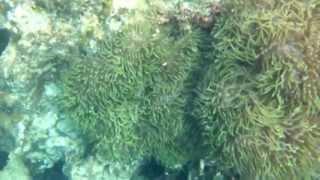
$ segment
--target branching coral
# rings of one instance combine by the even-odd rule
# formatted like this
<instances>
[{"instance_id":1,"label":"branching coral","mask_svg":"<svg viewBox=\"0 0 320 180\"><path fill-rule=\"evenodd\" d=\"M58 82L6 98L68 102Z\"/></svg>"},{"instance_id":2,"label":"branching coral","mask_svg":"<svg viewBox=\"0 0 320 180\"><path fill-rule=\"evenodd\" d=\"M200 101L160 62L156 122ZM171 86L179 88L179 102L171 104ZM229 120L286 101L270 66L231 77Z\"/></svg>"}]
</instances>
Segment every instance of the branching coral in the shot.
<instances>
[{"instance_id":1,"label":"branching coral","mask_svg":"<svg viewBox=\"0 0 320 180\"><path fill-rule=\"evenodd\" d=\"M187 156L183 156L183 146L179 146L179 140L184 132L183 109L184 102L183 91L186 77L198 59L197 55L198 35L193 32L186 32L174 37L170 35L170 28L161 25L136 15L121 32L115 33L102 45L99 53L94 57L84 57L72 64L70 70L65 76L63 83L64 95L62 99L62 106L65 112L77 123L85 135L96 144L96 149L108 159L116 161L125 161L139 158L144 155L152 155L168 165L172 165L183 162Z\"/></svg>"},{"instance_id":2,"label":"branching coral","mask_svg":"<svg viewBox=\"0 0 320 180\"><path fill-rule=\"evenodd\" d=\"M288 1L274 1L261 0L257 1L225 1L225 11L213 31L214 43L213 62L200 90L200 96L195 114L199 117L203 132L203 143L207 145L209 157L218 161L227 168L236 168L244 178L251 179L259 178L272 179L305 179L310 178L312 169L318 164L320 139L319 108L319 74L320 70L319 63L319 37L316 32L320 30L319 19L319 3L315 1L302 1L298 0Z\"/></svg>"}]
</instances>

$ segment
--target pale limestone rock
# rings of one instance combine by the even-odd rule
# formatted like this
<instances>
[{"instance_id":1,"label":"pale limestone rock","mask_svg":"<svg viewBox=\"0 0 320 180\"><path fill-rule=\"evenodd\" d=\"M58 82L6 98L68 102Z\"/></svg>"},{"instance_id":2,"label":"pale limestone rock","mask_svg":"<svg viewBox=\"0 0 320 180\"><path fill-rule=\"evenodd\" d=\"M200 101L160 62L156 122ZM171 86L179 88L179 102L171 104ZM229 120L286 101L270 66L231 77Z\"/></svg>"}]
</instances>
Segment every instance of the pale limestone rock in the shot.
<instances>
[{"instance_id":1,"label":"pale limestone rock","mask_svg":"<svg viewBox=\"0 0 320 180\"><path fill-rule=\"evenodd\" d=\"M6 167L1 171L0 172L0 179L3 180L31 180L28 169L23 162L21 157L14 155L10 155L10 158L8 163Z\"/></svg>"},{"instance_id":2,"label":"pale limestone rock","mask_svg":"<svg viewBox=\"0 0 320 180\"><path fill-rule=\"evenodd\" d=\"M129 166L123 166L122 164L114 163L103 162L92 156L91 156L86 159L84 159L77 161L73 165L69 164L71 166L70 167L66 169L70 169L69 173L69 177L73 180L129 180L133 173L133 168Z\"/></svg>"},{"instance_id":3,"label":"pale limestone rock","mask_svg":"<svg viewBox=\"0 0 320 180\"><path fill-rule=\"evenodd\" d=\"M25 36L26 35L32 33L45 33L50 34L52 30L50 19L46 13L45 12L37 11L34 9L34 5L33 1L27 1L24 3L22 3L16 6L13 10L9 12L8 16L8 20L14 22L20 30L23 30Z\"/></svg>"}]
</instances>

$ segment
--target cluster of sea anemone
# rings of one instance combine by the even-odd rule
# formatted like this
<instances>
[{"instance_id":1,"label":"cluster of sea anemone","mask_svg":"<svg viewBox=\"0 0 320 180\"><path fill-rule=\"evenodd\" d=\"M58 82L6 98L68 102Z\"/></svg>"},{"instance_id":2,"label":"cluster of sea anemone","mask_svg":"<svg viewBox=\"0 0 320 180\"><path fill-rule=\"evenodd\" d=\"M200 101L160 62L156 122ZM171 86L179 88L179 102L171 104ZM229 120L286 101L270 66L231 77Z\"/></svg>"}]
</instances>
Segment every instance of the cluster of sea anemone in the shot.
<instances>
[{"instance_id":1,"label":"cluster of sea anemone","mask_svg":"<svg viewBox=\"0 0 320 180\"><path fill-rule=\"evenodd\" d=\"M145 155L158 157L166 164L173 165L184 162L187 156L184 156L183 146L179 144L185 130L183 117L184 113L183 109L185 101L184 92L185 82L193 66L198 59L197 40L197 32L184 32L177 36L172 36L170 27L160 25L148 20L138 18L124 26L123 31L113 33L107 41L102 43L100 52L95 57L82 57L72 63L70 69L65 75L63 82L64 95L62 99L63 108L72 119L76 121L80 128L89 140L94 142L96 150L110 160L119 161L136 160Z\"/></svg>"},{"instance_id":2,"label":"cluster of sea anemone","mask_svg":"<svg viewBox=\"0 0 320 180\"><path fill-rule=\"evenodd\" d=\"M319 162L319 136L320 90L319 77L320 73L319 58L319 37L316 32L320 29L319 18L319 4L314 1L262 1L226 1L224 14L216 24L212 33L214 50L212 54L212 63L200 90L199 99L197 103L196 117L203 128L203 141L208 147L208 156L219 161L225 168L235 168L242 176L248 179L260 178L275 179L304 179L311 176L313 170Z\"/></svg>"},{"instance_id":3,"label":"cluster of sea anemone","mask_svg":"<svg viewBox=\"0 0 320 180\"><path fill-rule=\"evenodd\" d=\"M245 1L224 0L222 4L220 17L216 17L210 35L206 37L207 29L201 31L194 27L179 33L174 27L151 18L134 18L120 32L114 33L102 44L100 51L94 56L80 57L75 59L63 80L63 91L62 106L66 114L77 123L83 133L95 146L96 151L110 160L119 161L135 160L145 156L153 156L169 166L184 163L195 158L191 152L202 152L196 157L215 160L223 170L234 169L245 179L265 178L270 179L299 179L310 178L319 163L320 127L319 119L320 111L320 61L319 57L320 51L320 3L315 0L303 0L280 1L273 0ZM190 78L202 62L205 56L206 62L203 70L204 78ZM204 52L201 46L208 38L212 40L211 52ZM197 146L188 145L185 137L192 137L194 132L197 137ZM197 130L189 131L192 124L197 126ZM189 82L195 80L199 83Z\"/></svg>"}]
</instances>

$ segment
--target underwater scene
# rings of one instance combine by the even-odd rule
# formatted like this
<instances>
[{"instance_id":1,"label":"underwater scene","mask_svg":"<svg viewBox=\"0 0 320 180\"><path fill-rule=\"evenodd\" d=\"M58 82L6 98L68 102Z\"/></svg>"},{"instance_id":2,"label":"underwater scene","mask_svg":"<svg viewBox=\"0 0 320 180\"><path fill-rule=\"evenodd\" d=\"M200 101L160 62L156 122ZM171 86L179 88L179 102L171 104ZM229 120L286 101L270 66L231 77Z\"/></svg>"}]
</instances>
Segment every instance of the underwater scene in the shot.
<instances>
[{"instance_id":1,"label":"underwater scene","mask_svg":"<svg viewBox=\"0 0 320 180\"><path fill-rule=\"evenodd\" d=\"M320 0L0 0L0 180L320 180Z\"/></svg>"}]
</instances>

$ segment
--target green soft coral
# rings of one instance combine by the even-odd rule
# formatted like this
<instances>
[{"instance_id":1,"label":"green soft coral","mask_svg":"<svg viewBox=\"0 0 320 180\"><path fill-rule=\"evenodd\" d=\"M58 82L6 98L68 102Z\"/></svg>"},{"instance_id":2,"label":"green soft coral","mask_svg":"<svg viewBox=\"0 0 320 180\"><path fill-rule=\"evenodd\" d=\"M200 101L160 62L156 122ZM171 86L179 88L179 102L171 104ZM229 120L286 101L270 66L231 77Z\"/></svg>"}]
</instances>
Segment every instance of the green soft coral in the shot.
<instances>
[{"instance_id":1,"label":"green soft coral","mask_svg":"<svg viewBox=\"0 0 320 180\"><path fill-rule=\"evenodd\" d=\"M319 17L319 1L274 1L260 0L258 1L224 1L225 11L219 19L213 32L214 43L213 62L200 89L200 95L195 112L202 127L203 143L208 147L208 157L215 159L226 168L235 168L244 178L251 179L259 178L274 179L304 179L311 178L311 172L319 162L320 127L319 120L319 94L320 90L319 81L320 68L319 63L319 36L316 32L320 30Z\"/></svg>"}]
</instances>

